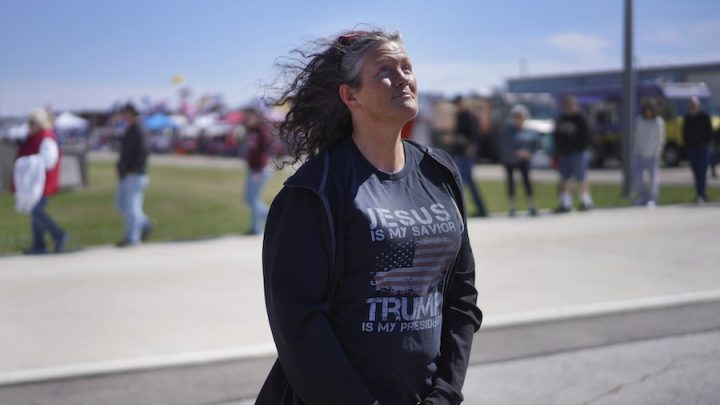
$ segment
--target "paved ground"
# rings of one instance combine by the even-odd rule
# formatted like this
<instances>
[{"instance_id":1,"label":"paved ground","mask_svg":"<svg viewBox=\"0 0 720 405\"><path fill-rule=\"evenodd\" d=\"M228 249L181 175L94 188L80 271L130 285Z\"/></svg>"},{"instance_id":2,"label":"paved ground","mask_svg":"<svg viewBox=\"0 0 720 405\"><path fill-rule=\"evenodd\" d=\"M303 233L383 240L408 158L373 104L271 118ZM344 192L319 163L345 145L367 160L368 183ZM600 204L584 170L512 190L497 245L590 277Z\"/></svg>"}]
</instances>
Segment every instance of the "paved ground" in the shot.
<instances>
[{"instance_id":1,"label":"paved ground","mask_svg":"<svg viewBox=\"0 0 720 405\"><path fill-rule=\"evenodd\" d=\"M669 404L718 404L720 397L720 385L717 380L720 370L720 331L637 342L507 362L472 367L469 371L464 392L468 405L503 404L604 405L621 404L646 405Z\"/></svg>"},{"instance_id":2,"label":"paved ground","mask_svg":"<svg viewBox=\"0 0 720 405\"><path fill-rule=\"evenodd\" d=\"M676 404L715 405L720 397L720 386L717 382L717 377L720 372L720 331L636 342L505 362L473 366L469 368L464 389L465 405L504 405L508 404L525 405L651 405ZM226 402L219 405L253 405L254 399Z\"/></svg>"},{"instance_id":3,"label":"paved ground","mask_svg":"<svg viewBox=\"0 0 720 405\"><path fill-rule=\"evenodd\" d=\"M106 247L57 256L0 258L0 348L0 375L14 372L198 353L269 353L273 350L263 305L260 264L260 237L230 237L220 239L182 243L159 243L123 250ZM653 210L630 208L534 218L472 220L469 227L478 265L477 280L481 305L489 322L506 316L585 305L720 289L720 249L713 248L720 228L720 207L709 205L700 208L689 206L664 207Z\"/></svg>"}]
</instances>

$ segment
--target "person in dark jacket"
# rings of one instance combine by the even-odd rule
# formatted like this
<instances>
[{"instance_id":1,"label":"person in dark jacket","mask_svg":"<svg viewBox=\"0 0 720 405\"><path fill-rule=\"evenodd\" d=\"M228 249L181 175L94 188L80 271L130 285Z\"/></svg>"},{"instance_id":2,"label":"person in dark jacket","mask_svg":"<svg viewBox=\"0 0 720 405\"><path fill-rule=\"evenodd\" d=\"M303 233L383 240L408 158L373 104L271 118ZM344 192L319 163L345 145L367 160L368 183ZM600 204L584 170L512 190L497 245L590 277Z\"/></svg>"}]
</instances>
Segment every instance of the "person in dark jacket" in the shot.
<instances>
[{"instance_id":1,"label":"person in dark jacket","mask_svg":"<svg viewBox=\"0 0 720 405\"><path fill-rule=\"evenodd\" d=\"M271 205L264 236L263 266L267 312L279 356L257 399L257 404L351 405L356 404L417 405L462 403L462 387L469 359L473 335L480 325L482 315L476 304L475 274L458 171L448 153L401 140L401 128L418 113L417 88L411 63L397 32L350 32L325 41L325 46L294 67L295 78L277 101L292 106L278 134L288 143L291 164L309 158L289 179Z\"/></svg>"},{"instance_id":2,"label":"person in dark jacket","mask_svg":"<svg viewBox=\"0 0 720 405\"><path fill-rule=\"evenodd\" d=\"M716 167L720 159L720 129L713 132L713 141L711 145L710 144L709 162L708 164L710 168L712 177L717 178L718 177Z\"/></svg>"},{"instance_id":3,"label":"person in dark jacket","mask_svg":"<svg viewBox=\"0 0 720 405\"><path fill-rule=\"evenodd\" d=\"M586 177L588 159L587 154L590 143L589 128L586 120L580 110L575 97L569 96L563 100L563 114L555 121L554 143L558 161L558 169L560 176L560 201L556 211L560 213L567 212L572 209L571 180L574 180L580 196L580 210L587 210L593 208L593 203Z\"/></svg>"},{"instance_id":4,"label":"person in dark jacket","mask_svg":"<svg viewBox=\"0 0 720 405\"><path fill-rule=\"evenodd\" d=\"M121 141L120 157L116 165L119 182L116 193L116 206L123 217L124 223L124 238L117 243L117 247L125 247L135 245L147 239L152 229L151 223L143 210L144 192L150 182L147 173L147 152L144 134L139 122L139 113L133 104L127 104L120 109L119 113L121 118L126 122L127 126Z\"/></svg>"},{"instance_id":5,"label":"person in dark jacket","mask_svg":"<svg viewBox=\"0 0 720 405\"><path fill-rule=\"evenodd\" d=\"M455 131L447 134L444 140L446 150L450 153L459 169L463 184L470 189L472 199L475 206L475 212L470 216L486 217L487 214L481 193L477 185L473 179L472 172L480 138L480 132L478 120L467 107L465 101L462 96L458 96L453 100L456 107L456 120Z\"/></svg>"},{"instance_id":6,"label":"person in dark jacket","mask_svg":"<svg viewBox=\"0 0 720 405\"><path fill-rule=\"evenodd\" d=\"M271 172L267 170L272 144L272 135L268 124L257 109L251 107L244 110L246 127L248 132L246 138L246 153L245 157L248 167L248 172L245 191L245 199L251 210L251 223L248 233L253 235L262 232L265 219L268 213L268 208L262 200L261 192Z\"/></svg>"},{"instance_id":7,"label":"person in dark jacket","mask_svg":"<svg viewBox=\"0 0 720 405\"><path fill-rule=\"evenodd\" d=\"M57 138L53 132L50 115L44 109L36 109L31 114L28 120L29 134L17 151L17 158L35 155L40 157L45 173L45 177L41 197L30 212L31 226L33 240L31 248L25 250L25 254L43 254L47 252L45 241L45 232L49 233L54 241L54 253L64 252L69 240L69 236L46 211L49 199L59 191L59 187L61 152Z\"/></svg>"},{"instance_id":8,"label":"person in dark jacket","mask_svg":"<svg viewBox=\"0 0 720 405\"><path fill-rule=\"evenodd\" d=\"M512 107L510 112L511 122L504 130L500 142L500 159L506 171L507 183L507 191L509 206L509 216L515 216L516 212L514 174L516 170L521 174L528 206L528 212L530 216L537 216L537 210L534 202L532 181L530 177L531 165L530 161L533 155L540 147L540 140L538 134L524 127L524 123L529 117L529 110L524 106L519 104Z\"/></svg>"},{"instance_id":9,"label":"person in dark jacket","mask_svg":"<svg viewBox=\"0 0 720 405\"><path fill-rule=\"evenodd\" d=\"M707 113L702 111L698 97L693 97L689 100L688 107L688 113L684 116L683 127L683 139L686 150L686 154L690 163L695 182L695 188L696 194L695 199L696 203L701 204L707 200L705 189L708 163L708 148L713 134L711 121Z\"/></svg>"}]
</instances>

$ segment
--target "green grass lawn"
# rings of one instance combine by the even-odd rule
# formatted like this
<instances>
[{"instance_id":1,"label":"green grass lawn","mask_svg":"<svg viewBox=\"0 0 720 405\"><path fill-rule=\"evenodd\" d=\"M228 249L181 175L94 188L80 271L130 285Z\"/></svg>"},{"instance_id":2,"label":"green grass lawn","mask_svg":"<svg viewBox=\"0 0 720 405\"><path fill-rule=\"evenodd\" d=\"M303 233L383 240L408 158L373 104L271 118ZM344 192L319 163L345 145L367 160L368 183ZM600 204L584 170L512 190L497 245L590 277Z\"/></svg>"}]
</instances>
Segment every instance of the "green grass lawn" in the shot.
<instances>
[{"instance_id":1,"label":"green grass lawn","mask_svg":"<svg viewBox=\"0 0 720 405\"><path fill-rule=\"evenodd\" d=\"M620 185L608 184L591 184L591 192L596 208L607 208L627 206L631 206L631 200L622 199ZM487 210L491 212L505 212L509 209L505 191L505 183L500 181L485 181L479 184ZM659 204L681 204L690 203L694 197L694 188L690 186L673 186L661 186ZM534 182L534 189L536 206L540 209L552 209L558 205L557 190L557 183L542 183ZM520 181L516 181L516 202L518 210L526 210L526 202ZM707 191L710 201L717 201L720 197L720 190L708 187ZM466 192L466 199L469 213L474 211L474 205L469 197L469 192ZM575 206L580 203L576 199Z\"/></svg>"},{"instance_id":2,"label":"green grass lawn","mask_svg":"<svg viewBox=\"0 0 720 405\"><path fill-rule=\"evenodd\" d=\"M229 234L241 234L249 229L249 210L244 201L245 170L236 169L157 166L150 168L150 183L145 196L145 212L156 224L150 239L160 241L206 238ZM122 220L114 205L115 189L117 182L113 163L94 162L89 165L89 187L81 190L63 192L50 199L48 211L71 236L71 249L87 246L113 244L123 238ZM31 245L31 236L28 216L15 213L13 197L7 194L0 194L0 253L19 252ZM281 186L284 177L278 174L271 178L263 194L265 200L270 202Z\"/></svg>"},{"instance_id":3,"label":"green grass lawn","mask_svg":"<svg viewBox=\"0 0 720 405\"><path fill-rule=\"evenodd\" d=\"M230 234L243 234L249 227L249 211L243 200L245 172L239 169L155 166L150 170L150 184L146 193L145 210L156 226L150 240L165 241L207 238ZM121 217L114 208L114 198L116 179L113 163L93 162L89 166L90 186L84 189L64 192L51 199L48 210L61 226L68 230L71 236L71 248L113 244L123 237ZM31 236L28 216L15 213L13 197L7 194L0 194L0 253L20 252L31 244ZM480 185L488 209L492 212L503 212L507 210L504 183L500 181L485 181ZM598 208L626 206L630 203L620 197L619 187L614 185L595 185L592 193ZM660 204L686 203L691 200L693 193L691 186L667 186L662 188ZM536 183L536 202L540 209L555 207L557 203L554 183ZM264 199L269 202L277 192L285 178L284 174L275 174L264 191ZM714 201L720 199L720 190L709 189L710 199ZM523 209L526 205L521 191L518 200L518 208Z\"/></svg>"}]
</instances>

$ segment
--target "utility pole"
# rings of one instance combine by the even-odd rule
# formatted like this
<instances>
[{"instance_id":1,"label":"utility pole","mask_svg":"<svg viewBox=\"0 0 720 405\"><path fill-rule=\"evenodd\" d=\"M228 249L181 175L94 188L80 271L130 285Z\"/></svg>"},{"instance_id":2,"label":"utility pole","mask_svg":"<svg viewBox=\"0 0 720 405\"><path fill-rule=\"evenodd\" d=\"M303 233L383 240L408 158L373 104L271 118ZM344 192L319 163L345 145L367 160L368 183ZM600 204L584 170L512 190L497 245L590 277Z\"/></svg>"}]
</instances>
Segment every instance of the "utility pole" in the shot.
<instances>
[{"instance_id":1,"label":"utility pole","mask_svg":"<svg viewBox=\"0 0 720 405\"><path fill-rule=\"evenodd\" d=\"M519 76L523 77L527 75L527 62L525 58L521 57L518 61L518 70Z\"/></svg>"},{"instance_id":2,"label":"utility pole","mask_svg":"<svg viewBox=\"0 0 720 405\"><path fill-rule=\"evenodd\" d=\"M623 90L621 118L621 153L623 177L622 190L622 196L626 198L629 197L631 185L631 165L632 145L633 127L635 103L635 82L633 62L633 4L632 0L624 0L624 39Z\"/></svg>"}]
</instances>

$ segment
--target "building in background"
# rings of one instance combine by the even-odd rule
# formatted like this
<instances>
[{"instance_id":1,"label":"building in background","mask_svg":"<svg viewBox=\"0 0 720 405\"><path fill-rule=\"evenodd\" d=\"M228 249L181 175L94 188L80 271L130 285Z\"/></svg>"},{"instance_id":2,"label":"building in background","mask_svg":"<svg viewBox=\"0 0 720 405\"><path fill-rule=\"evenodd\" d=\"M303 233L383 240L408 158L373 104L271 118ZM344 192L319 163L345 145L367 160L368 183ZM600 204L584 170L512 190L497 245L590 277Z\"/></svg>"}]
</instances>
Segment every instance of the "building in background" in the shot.
<instances>
[{"instance_id":1,"label":"building in background","mask_svg":"<svg viewBox=\"0 0 720 405\"><path fill-rule=\"evenodd\" d=\"M611 71L589 72L566 74L557 74L507 78L507 91L517 93L540 93L545 92L556 93L569 89L578 89L602 86L622 86L622 73L620 69ZM696 64L672 65L643 68L637 68L637 82L653 82L660 81L683 82L704 82L710 90L715 106L720 107L720 61L714 62Z\"/></svg>"},{"instance_id":2,"label":"building in background","mask_svg":"<svg viewBox=\"0 0 720 405\"><path fill-rule=\"evenodd\" d=\"M511 78L507 80L507 88L509 92L537 93L552 93L558 100L566 96L574 96L587 116L590 127L591 145L591 165L602 166L609 161L616 165L620 160L621 131L622 81L621 70L617 71L592 72ZM646 99L652 99L659 107L659 113L666 122L667 134L662 159L667 166L675 166L685 159L684 149L681 136L682 118L686 111L689 99L694 96L700 99L704 110L711 115L714 129L720 132L720 62L712 63L645 68L637 69L636 92L636 111L639 111L639 104Z\"/></svg>"}]
</instances>

